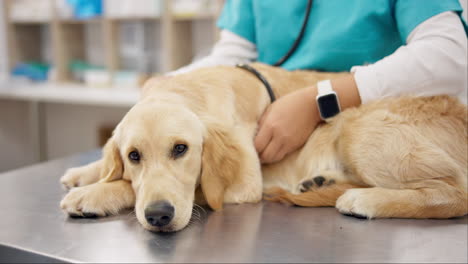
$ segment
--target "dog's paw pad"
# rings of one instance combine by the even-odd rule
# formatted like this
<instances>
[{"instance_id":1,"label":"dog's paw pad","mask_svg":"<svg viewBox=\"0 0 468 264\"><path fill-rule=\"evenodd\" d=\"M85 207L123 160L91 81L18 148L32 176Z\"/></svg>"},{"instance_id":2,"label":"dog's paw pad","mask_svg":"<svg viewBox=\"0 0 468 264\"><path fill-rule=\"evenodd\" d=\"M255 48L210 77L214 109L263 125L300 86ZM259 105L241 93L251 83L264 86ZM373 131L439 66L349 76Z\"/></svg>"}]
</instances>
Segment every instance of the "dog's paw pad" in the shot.
<instances>
[{"instance_id":1,"label":"dog's paw pad","mask_svg":"<svg viewBox=\"0 0 468 264\"><path fill-rule=\"evenodd\" d=\"M99 217L98 214L94 213L86 212L80 213L72 212L74 213L69 213L70 218L95 218Z\"/></svg>"},{"instance_id":2,"label":"dog's paw pad","mask_svg":"<svg viewBox=\"0 0 468 264\"><path fill-rule=\"evenodd\" d=\"M355 213L351 213L351 212L344 213L342 212L343 215L351 217L356 217L354 218L365 220L370 219L367 216Z\"/></svg>"},{"instance_id":3,"label":"dog's paw pad","mask_svg":"<svg viewBox=\"0 0 468 264\"><path fill-rule=\"evenodd\" d=\"M314 184L313 180L305 180L307 181L303 181L300 185L300 192L305 192L309 190L310 190L310 189Z\"/></svg>"},{"instance_id":4,"label":"dog's paw pad","mask_svg":"<svg viewBox=\"0 0 468 264\"><path fill-rule=\"evenodd\" d=\"M85 212L83 213L83 217L88 218L96 218L99 216L95 213Z\"/></svg>"},{"instance_id":5,"label":"dog's paw pad","mask_svg":"<svg viewBox=\"0 0 468 264\"><path fill-rule=\"evenodd\" d=\"M83 216L77 213L70 213L68 214L70 218L82 218Z\"/></svg>"},{"instance_id":6,"label":"dog's paw pad","mask_svg":"<svg viewBox=\"0 0 468 264\"><path fill-rule=\"evenodd\" d=\"M302 181L299 185L299 191L303 193L313 189L313 187L318 187L327 186L331 185L335 183L335 180L331 179L328 179L322 176L316 176L314 178Z\"/></svg>"},{"instance_id":7,"label":"dog's paw pad","mask_svg":"<svg viewBox=\"0 0 468 264\"><path fill-rule=\"evenodd\" d=\"M318 187L320 187L325 183L326 179L322 176L316 176L318 177L314 177L313 180Z\"/></svg>"}]
</instances>

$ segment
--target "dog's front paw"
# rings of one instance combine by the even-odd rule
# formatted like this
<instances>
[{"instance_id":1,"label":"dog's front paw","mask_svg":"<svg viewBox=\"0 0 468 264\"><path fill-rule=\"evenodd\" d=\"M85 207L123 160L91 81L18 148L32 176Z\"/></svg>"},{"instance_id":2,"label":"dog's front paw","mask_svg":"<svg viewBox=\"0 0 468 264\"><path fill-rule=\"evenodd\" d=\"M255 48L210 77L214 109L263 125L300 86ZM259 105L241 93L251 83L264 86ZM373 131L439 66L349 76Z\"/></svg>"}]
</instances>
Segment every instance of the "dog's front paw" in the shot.
<instances>
[{"instance_id":1,"label":"dog's front paw","mask_svg":"<svg viewBox=\"0 0 468 264\"><path fill-rule=\"evenodd\" d=\"M135 202L135 195L130 182L120 180L108 183L96 183L81 187L73 188L63 199L60 204L61 208L68 214L73 217L92 217L118 214L122 209L130 208L134 206Z\"/></svg>"},{"instance_id":2,"label":"dog's front paw","mask_svg":"<svg viewBox=\"0 0 468 264\"><path fill-rule=\"evenodd\" d=\"M60 181L64 188L68 190L77 187L93 184L99 180L100 172L100 160L81 167L72 168L67 170L63 176L61 177Z\"/></svg>"},{"instance_id":3,"label":"dog's front paw","mask_svg":"<svg viewBox=\"0 0 468 264\"><path fill-rule=\"evenodd\" d=\"M91 217L106 216L107 214L105 206L105 199L103 200L100 194L95 192L93 184L89 186L74 188L61 200L60 206L69 216L74 217Z\"/></svg>"},{"instance_id":4,"label":"dog's front paw","mask_svg":"<svg viewBox=\"0 0 468 264\"><path fill-rule=\"evenodd\" d=\"M342 195L338 199L336 203L336 207L339 211L341 213L348 216L353 216L357 218L364 219L369 219L373 218L377 216L378 204L377 205L378 198L373 193L371 189L349 189Z\"/></svg>"},{"instance_id":5,"label":"dog's front paw","mask_svg":"<svg viewBox=\"0 0 468 264\"><path fill-rule=\"evenodd\" d=\"M80 185L80 179L82 178L82 174L79 168L71 168L66 171L64 175L60 178L60 182L65 189L69 190L75 187L79 187Z\"/></svg>"}]
</instances>

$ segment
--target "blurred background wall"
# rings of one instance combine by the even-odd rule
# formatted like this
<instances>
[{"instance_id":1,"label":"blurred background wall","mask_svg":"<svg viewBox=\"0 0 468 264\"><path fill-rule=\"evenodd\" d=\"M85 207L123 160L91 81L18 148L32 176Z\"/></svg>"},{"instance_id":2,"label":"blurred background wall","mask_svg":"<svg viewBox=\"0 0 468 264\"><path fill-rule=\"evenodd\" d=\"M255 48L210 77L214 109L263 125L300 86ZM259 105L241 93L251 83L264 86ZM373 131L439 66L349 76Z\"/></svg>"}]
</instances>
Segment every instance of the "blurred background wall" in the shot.
<instances>
[{"instance_id":1,"label":"blurred background wall","mask_svg":"<svg viewBox=\"0 0 468 264\"><path fill-rule=\"evenodd\" d=\"M215 22L223 4L223 0L0 0L0 172L84 151L96 149L104 144L115 126L139 97L139 88L146 79L177 68L207 54L218 37Z\"/></svg>"}]
</instances>

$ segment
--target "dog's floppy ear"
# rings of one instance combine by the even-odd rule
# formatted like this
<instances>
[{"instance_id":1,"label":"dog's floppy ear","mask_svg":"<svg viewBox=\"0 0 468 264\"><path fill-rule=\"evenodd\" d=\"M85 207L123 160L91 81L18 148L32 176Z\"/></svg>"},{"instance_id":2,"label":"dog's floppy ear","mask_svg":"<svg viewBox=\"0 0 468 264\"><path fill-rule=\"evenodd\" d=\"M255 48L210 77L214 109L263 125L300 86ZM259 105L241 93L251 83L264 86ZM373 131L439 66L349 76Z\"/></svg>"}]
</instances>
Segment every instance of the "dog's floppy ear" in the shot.
<instances>
[{"instance_id":1,"label":"dog's floppy ear","mask_svg":"<svg viewBox=\"0 0 468 264\"><path fill-rule=\"evenodd\" d=\"M241 164L242 151L237 143L235 138L230 131L217 124L210 124L207 129L203 146L202 164L201 183L201 187L207 203L214 210L221 210L223 206L224 196L226 188L235 182L241 170L242 162Z\"/></svg>"},{"instance_id":2,"label":"dog's floppy ear","mask_svg":"<svg viewBox=\"0 0 468 264\"><path fill-rule=\"evenodd\" d=\"M103 155L101 167L100 178L100 182L108 182L116 180L121 179L123 175L123 162L117 145L114 139L110 138L107 142L103 149Z\"/></svg>"}]
</instances>

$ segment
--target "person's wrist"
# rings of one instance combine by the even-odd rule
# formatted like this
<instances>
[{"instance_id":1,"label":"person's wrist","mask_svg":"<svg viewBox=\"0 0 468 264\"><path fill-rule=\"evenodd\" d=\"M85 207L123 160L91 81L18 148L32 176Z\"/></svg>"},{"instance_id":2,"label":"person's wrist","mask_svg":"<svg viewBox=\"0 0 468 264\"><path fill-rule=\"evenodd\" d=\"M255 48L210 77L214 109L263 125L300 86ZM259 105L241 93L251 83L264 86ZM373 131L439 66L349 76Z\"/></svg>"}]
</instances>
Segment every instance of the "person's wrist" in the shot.
<instances>
[{"instance_id":1,"label":"person's wrist","mask_svg":"<svg viewBox=\"0 0 468 264\"><path fill-rule=\"evenodd\" d=\"M315 122L313 123L317 124L321 121L317 105L316 98L318 93L316 85L306 88L306 91L304 96L307 103L308 107L312 113L312 117L314 119L310 121Z\"/></svg>"}]
</instances>

